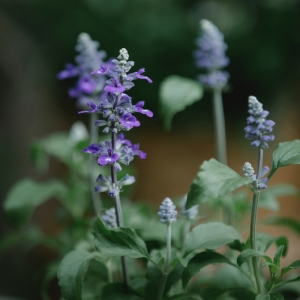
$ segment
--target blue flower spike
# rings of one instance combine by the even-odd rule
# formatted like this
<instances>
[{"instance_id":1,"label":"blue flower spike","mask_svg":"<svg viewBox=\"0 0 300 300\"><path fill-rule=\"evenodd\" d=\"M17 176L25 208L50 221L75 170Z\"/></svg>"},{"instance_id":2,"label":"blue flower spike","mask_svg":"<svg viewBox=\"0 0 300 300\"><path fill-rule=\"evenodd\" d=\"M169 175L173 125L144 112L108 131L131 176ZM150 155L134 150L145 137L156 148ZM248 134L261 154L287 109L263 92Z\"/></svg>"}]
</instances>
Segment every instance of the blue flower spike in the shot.
<instances>
[{"instance_id":1,"label":"blue flower spike","mask_svg":"<svg viewBox=\"0 0 300 300\"><path fill-rule=\"evenodd\" d=\"M159 210L158 214L160 217L160 222L164 224L169 224L176 221L177 219L177 211L175 210L175 206L170 198L165 198L162 203L160 207L160 212Z\"/></svg>"}]
</instances>

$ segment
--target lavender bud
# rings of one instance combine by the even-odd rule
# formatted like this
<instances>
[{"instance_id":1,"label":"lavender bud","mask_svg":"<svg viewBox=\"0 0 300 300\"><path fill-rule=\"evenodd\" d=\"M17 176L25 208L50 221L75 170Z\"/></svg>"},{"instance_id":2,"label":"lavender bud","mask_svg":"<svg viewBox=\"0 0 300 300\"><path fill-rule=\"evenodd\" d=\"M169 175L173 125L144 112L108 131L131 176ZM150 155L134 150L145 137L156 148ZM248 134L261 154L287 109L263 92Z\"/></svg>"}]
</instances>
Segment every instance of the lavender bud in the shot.
<instances>
[{"instance_id":1,"label":"lavender bud","mask_svg":"<svg viewBox=\"0 0 300 300\"><path fill-rule=\"evenodd\" d=\"M109 229L117 228L116 215L115 208L111 208L107 210L106 210L104 214L101 217L101 219L105 226Z\"/></svg>"},{"instance_id":2,"label":"lavender bud","mask_svg":"<svg viewBox=\"0 0 300 300\"><path fill-rule=\"evenodd\" d=\"M158 213L158 214L160 217L160 222L165 224L169 224L176 221L177 211L175 210L175 206L170 198L165 198L163 201L161 207L160 205L160 210Z\"/></svg>"},{"instance_id":3,"label":"lavender bud","mask_svg":"<svg viewBox=\"0 0 300 300\"><path fill-rule=\"evenodd\" d=\"M265 118L269 115L268 111L263 110L263 104L258 101L256 97L250 96L248 100L248 104L250 117L247 118L247 122L248 126L244 128L246 133L245 138L251 140L251 145L255 147L260 147L264 149L268 148L268 142L273 141L275 137L272 135L266 135L272 131L275 124L272 120L266 120Z\"/></svg>"},{"instance_id":4,"label":"lavender bud","mask_svg":"<svg viewBox=\"0 0 300 300\"><path fill-rule=\"evenodd\" d=\"M195 41L199 49L195 51L194 55L196 59L196 66L207 71L207 73L199 76L198 80L208 88L216 89L220 89L224 87L227 83L230 75L226 72L221 70L229 64L229 60L225 54L227 47L226 43L224 41L224 36L213 23L207 20L200 20L200 33L198 39Z\"/></svg>"},{"instance_id":5,"label":"lavender bud","mask_svg":"<svg viewBox=\"0 0 300 300\"><path fill-rule=\"evenodd\" d=\"M243 172L246 177L251 177L253 176L255 172L252 166L249 162L246 162L243 167Z\"/></svg>"}]
</instances>

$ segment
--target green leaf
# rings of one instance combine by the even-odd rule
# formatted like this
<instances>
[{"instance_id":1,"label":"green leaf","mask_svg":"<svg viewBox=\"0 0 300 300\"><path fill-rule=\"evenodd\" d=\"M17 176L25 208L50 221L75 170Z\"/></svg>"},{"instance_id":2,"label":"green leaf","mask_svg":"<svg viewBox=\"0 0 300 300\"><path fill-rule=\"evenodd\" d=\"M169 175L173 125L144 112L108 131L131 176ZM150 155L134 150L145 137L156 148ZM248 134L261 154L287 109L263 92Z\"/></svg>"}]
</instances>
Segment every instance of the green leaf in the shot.
<instances>
[{"instance_id":1,"label":"green leaf","mask_svg":"<svg viewBox=\"0 0 300 300\"><path fill-rule=\"evenodd\" d=\"M202 299L199 295L195 294L186 294L185 293L181 294L174 295L171 297L167 299L169 300L202 300Z\"/></svg>"},{"instance_id":2,"label":"green leaf","mask_svg":"<svg viewBox=\"0 0 300 300\"><path fill-rule=\"evenodd\" d=\"M284 300L283 296L279 293L271 293L270 296L270 300Z\"/></svg>"},{"instance_id":3,"label":"green leaf","mask_svg":"<svg viewBox=\"0 0 300 300\"><path fill-rule=\"evenodd\" d=\"M296 260L298 261L295 261L289 265L289 266L282 269L281 272L281 276L282 276L291 270L295 269L300 268L300 260Z\"/></svg>"},{"instance_id":4,"label":"green leaf","mask_svg":"<svg viewBox=\"0 0 300 300\"><path fill-rule=\"evenodd\" d=\"M62 205L66 208L75 219L83 217L83 216L86 212L86 211L90 204L89 199L88 197L90 192L89 185L85 184L87 183L82 181L72 179L74 180L69 180L68 185L68 187L64 192L59 195L58 199Z\"/></svg>"},{"instance_id":5,"label":"green leaf","mask_svg":"<svg viewBox=\"0 0 300 300\"><path fill-rule=\"evenodd\" d=\"M267 294L258 294L255 299L256 300L270 300L270 294L269 293Z\"/></svg>"},{"instance_id":6,"label":"green leaf","mask_svg":"<svg viewBox=\"0 0 300 300\"><path fill-rule=\"evenodd\" d=\"M257 250L264 252L266 252L273 243L275 243L277 247L284 245L283 256L286 256L288 249L288 240L285 236L275 237L272 236L268 234L261 232L260 231L257 235L256 240L257 246ZM250 241L248 238L247 243L247 247L250 248Z\"/></svg>"},{"instance_id":7,"label":"green leaf","mask_svg":"<svg viewBox=\"0 0 300 300\"><path fill-rule=\"evenodd\" d=\"M95 299L115 300L143 300L143 298L134 291L131 287L127 287L126 293L124 290L124 284L122 283L112 283L107 285L103 287L101 298L99 297Z\"/></svg>"},{"instance_id":8,"label":"green leaf","mask_svg":"<svg viewBox=\"0 0 300 300\"><path fill-rule=\"evenodd\" d=\"M226 257L218 253L210 251L205 251L207 252L202 252L194 256L189 262L182 275L182 284L184 289L185 289L191 278L203 268L211 264L216 264L225 263L233 265Z\"/></svg>"},{"instance_id":9,"label":"green leaf","mask_svg":"<svg viewBox=\"0 0 300 300\"><path fill-rule=\"evenodd\" d=\"M289 283L300 281L300 276L296 277L295 278L284 281L278 282L275 286L275 287L283 285Z\"/></svg>"},{"instance_id":10,"label":"green leaf","mask_svg":"<svg viewBox=\"0 0 300 300\"><path fill-rule=\"evenodd\" d=\"M212 288L206 288L202 290L201 290L200 294L203 299L208 300L215 300L219 299L224 295L226 294L227 296L232 297L238 300L254 300L256 295L252 292L246 289L241 288L225 289L219 289L214 287Z\"/></svg>"},{"instance_id":11,"label":"green leaf","mask_svg":"<svg viewBox=\"0 0 300 300\"><path fill-rule=\"evenodd\" d=\"M97 259L97 253L90 253L85 251L79 250L74 250L66 255L63 259L59 267L57 275L63 298L70 300L82 300L82 287L85 274L87 270L92 259Z\"/></svg>"},{"instance_id":12,"label":"green leaf","mask_svg":"<svg viewBox=\"0 0 300 300\"><path fill-rule=\"evenodd\" d=\"M292 185L286 184L280 184L269 187L260 195L259 207L267 209L274 211L278 211L280 207L278 202L277 199L278 198L282 196L293 195L297 195L298 191L299 192L297 188Z\"/></svg>"},{"instance_id":13,"label":"green leaf","mask_svg":"<svg viewBox=\"0 0 300 300\"><path fill-rule=\"evenodd\" d=\"M226 195L226 194L252 182L252 179L247 177L242 177L236 172L227 166L221 163L214 159L210 159L209 161L205 161L200 167L200 169L197 175L190 188L187 199L186 210L193 206L213 198L217 198Z\"/></svg>"},{"instance_id":14,"label":"green leaf","mask_svg":"<svg viewBox=\"0 0 300 300\"><path fill-rule=\"evenodd\" d=\"M279 268L280 266L280 260L283 255L284 247L283 245L282 245L278 247L274 256L274 260L273 260L275 265Z\"/></svg>"},{"instance_id":15,"label":"green leaf","mask_svg":"<svg viewBox=\"0 0 300 300\"><path fill-rule=\"evenodd\" d=\"M110 257L127 256L134 258L138 258L142 257L149 258L148 251L144 242L136 233L133 229L125 227L121 227L113 229L107 229L103 223L100 218L99 218L94 221L93 226L93 233L95 237L95 245L98 251L103 254Z\"/></svg>"},{"instance_id":16,"label":"green leaf","mask_svg":"<svg viewBox=\"0 0 300 300\"><path fill-rule=\"evenodd\" d=\"M264 257L267 262L272 263L272 262L271 258L266 255L264 254L266 253L256 250L250 249L246 249L238 256L237 260L237 264L240 266L249 259L253 257Z\"/></svg>"},{"instance_id":17,"label":"green leaf","mask_svg":"<svg viewBox=\"0 0 300 300\"><path fill-rule=\"evenodd\" d=\"M236 229L230 226L226 225L222 223L212 222L213 223L201 224L193 228L191 232L187 234L186 245L186 251L184 257L185 257L190 253L195 250L204 249L209 249L214 250L232 242L236 240L241 240L240 234L236 230Z\"/></svg>"},{"instance_id":18,"label":"green leaf","mask_svg":"<svg viewBox=\"0 0 300 300\"><path fill-rule=\"evenodd\" d=\"M97 300L101 298L102 290L104 285L108 283L108 272L107 268L104 264L97 260L92 259L94 260L91 260L83 282L82 291L82 298L85 300Z\"/></svg>"},{"instance_id":19,"label":"green leaf","mask_svg":"<svg viewBox=\"0 0 300 300\"><path fill-rule=\"evenodd\" d=\"M159 93L160 103L162 115L164 116L165 126L167 130L171 130L171 122L174 115L178 112L184 110L188 106L194 103L202 98L203 94L203 89L201 85L197 81L187 78L181 77L176 75L172 75L164 79L160 86Z\"/></svg>"},{"instance_id":20,"label":"green leaf","mask_svg":"<svg viewBox=\"0 0 300 300\"><path fill-rule=\"evenodd\" d=\"M287 227L292 230L299 235L300 235L300 222L294 219L289 218L285 217L272 217L266 220L267 225L268 224L271 225L278 225Z\"/></svg>"},{"instance_id":21,"label":"green leaf","mask_svg":"<svg viewBox=\"0 0 300 300\"><path fill-rule=\"evenodd\" d=\"M49 199L60 195L65 192L66 187L62 182L58 181L51 181L44 183L39 183L34 181L30 179L24 179L13 186L9 192L4 202L4 206L3 207L7 221L13 226L19 228L27 223L36 207L40 205Z\"/></svg>"},{"instance_id":22,"label":"green leaf","mask_svg":"<svg viewBox=\"0 0 300 300\"><path fill-rule=\"evenodd\" d=\"M158 297L160 285L164 275L162 269L159 268L151 262L149 260L146 274L147 282L145 290L145 300L150 300L157 299ZM165 294L171 289L172 285L179 281L181 278L184 268L181 264L178 259L174 259L170 265L171 267L170 273L167 275L167 279L165 287L164 294Z\"/></svg>"},{"instance_id":23,"label":"green leaf","mask_svg":"<svg viewBox=\"0 0 300 300\"><path fill-rule=\"evenodd\" d=\"M300 164L300 140L295 140L289 142L279 143L278 147L277 148L273 153L273 162L272 169L268 177L268 179L270 179L278 169L278 168L294 164Z\"/></svg>"}]
</instances>

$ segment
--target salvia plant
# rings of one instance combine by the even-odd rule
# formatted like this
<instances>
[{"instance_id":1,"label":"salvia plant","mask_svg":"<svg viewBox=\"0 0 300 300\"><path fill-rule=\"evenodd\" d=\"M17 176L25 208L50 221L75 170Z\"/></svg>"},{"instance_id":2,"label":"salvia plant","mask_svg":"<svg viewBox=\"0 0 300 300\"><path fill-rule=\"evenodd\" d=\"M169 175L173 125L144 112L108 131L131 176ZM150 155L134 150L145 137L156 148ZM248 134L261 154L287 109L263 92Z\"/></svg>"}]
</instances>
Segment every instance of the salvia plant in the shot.
<instances>
[{"instance_id":1,"label":"salvia plant","mask_svg":"<svg viewBox=\"0 0 300 300\"><path fill-rule=\"evenodd\" d=\"M45 168L47 156L54 156L66 164L69 170L66 183L59 180L42 183L26 180L16 184L8 194L4 207L8 221L17 228L27 223L35 208L51 197L56 197L62 204L65 215L60 221L65 225L55 237L46 235L35 227L29 225L23 234L13 233L3 240L0 246L2 250L26 237L28 243L43 244L57 251L58 259L49 265L46 278L57 276L63 300L96 299L116 300L120 299L171 300L200 299L209 300L226 299L273 300L290 299L291 292L299 298L299 275L300 259L284 267L281 262L288 250L288 239L284 236L272 236L257 230L257 218L258 208L266 208L274 212L279 209L277 198L283 195L297 195L297 188L286 184L271 185L270 181L279 168L300 163L300 140L280 143L272 156L272 166L263 166L264 153L268 154L268 144L276 138L272 133L275 122L267 119L269 112L263 109L263 104L251 95L248 100L248 114L245 129L245 137L257 152L257 162L245 162L238 172L227 166L226 154L224 114L222 104L222 92L228 83L229 75L224 69L230 63L225 54L227 48L222 33L207 19L200 23L200 34L196 42L198 48L195 53L196 64L201 70L199 81L173 76L164 81L161 88L163 114L168 126L173 115L201 97L203 88L212 91L215 111L216 157L204 162L186 194L175 199L165 198L157 211L139 203L132 204L125 199L131 196L125 187L136 182L129 165L136 155L145 160L147 154L125 137L126 132L140 125L136 112L152 117L153 113L144 107L144 101L133 102L128 93L137 78L152 82L143 68L131 72L134 64L125 48L121 48L117 58L103 63L104 53L98 50L99 44L91 40L87 34L81 34L78 39L76 65L68 64L65 70L58 74L59 80L74 76L78 80L74 88L70 90L70 96L76 98L80 108L79 114L88 113L91 117L90 135L82 123L75 123L69 134L55 134L34 143L32 153L34 160L39 168ZM274 216L264 221L264 225L271 224L290 226L299 233L299 224L296 220ZM219 207L223 208L224 217L220 219L214 212ZM102 127L103 133L98 137L97 131L92 128ZM183 97L187 90L191 91L189 100ZM276 249L273 256L269 250L271 246ZM42 298L50 299L45 291ZM94 197L104 192L103 198ZM183 96L181 105L178 96ZM91 156L88 162L86 153ZM242 221L250 219L248 224Z\"/></svg>"}]
</instances>

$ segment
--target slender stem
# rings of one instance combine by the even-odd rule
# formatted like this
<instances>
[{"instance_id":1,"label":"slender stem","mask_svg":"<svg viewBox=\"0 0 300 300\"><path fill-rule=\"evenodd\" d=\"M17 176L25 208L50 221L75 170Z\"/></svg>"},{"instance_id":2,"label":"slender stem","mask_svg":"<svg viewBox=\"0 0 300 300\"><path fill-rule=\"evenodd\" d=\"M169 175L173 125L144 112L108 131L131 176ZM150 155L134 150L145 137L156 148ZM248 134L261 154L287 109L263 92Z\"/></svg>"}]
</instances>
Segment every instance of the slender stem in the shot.
<instances>
[{"instance_id":1,"label":"slender stem","mask_svg":"<svg viewBox=\"0 0 300 300\"><path fill-rule=\"evenodd\" d=\"M215 136L215 140L217 156L218 161L219 161L224 164L227 165L226 143L225 121L224 114L222 98L222 90L220 89L213 89L213 104L214 122Z\"/></svg>"},{"instance_id":2,"label":"slender stem","mask_svg":"<svg viewBox=\"0 0 300 300\"><path fill-rule=\"evenodd\" d=\"M119 192L117 185L117 179L116 170L115 170L113 165L111 165L111 180L116 192L116 194L114 198L116 215L117 226L122 228L123 224L123 220L121 204ZM128 290L129 278L128 271L127 262L126 258L123 256L121 257L122 273L123 277L124 289L126 291ZM112 149L115 151L115 148L116 134L112 131L111 136Z\"/></svg>"},{"instance_id":3,"label":"slender stem","mask_svg":"<svg viewBox=\"0 0 300 300\"><path fill-rule=\"evenodd\" d=\"M171 225L169 222L167 225L167 252L166 259L164 267L164 272L163 272L159 290L158 297L157 299L160 300L163 298L164 291L168 276L170 262L171 252Z\"/></svg>"},{"instance_id":4,"label":"slender stem","mask_svg":"<svg viewBox=\"0 0 300 300\"><path fill-rule=\"evenodd\" d=\"M95 192L94 188L95 184L95 178L93 177L94 171L95 162L95 158L92 154L89 157L89 177L90 187L92 198L95 213L97 216L102 207L101 197L100 194ZM91 113L90 116L90 144L95 143L97 140L98 133L98 129L95 125L95 122L97 118L97 114L95 113Z\"/></svg>"},{"instance_id":5,"label":"slender stem","mask_svg":"<svg viewBox=\"0 0 300 300\"><path fill-rule=\"evenodd\" d=\"M256 228L257 214L259 199L260 194L260 190L257 188L254 192L253 199L251 215L250 234L250 241L251 247L253 250L257 250L256 247ZM254 273L255 278L258 291L260 293L262 292L263 288L261 284L260 276L257 257L253 257L252 260L253 267ZM264 150L259 147L258 152L258 162L257 173L257 177L258 181L260 179L260 175L262 168L263 155L263 151Z\"/></svg>"}]
</instances>

